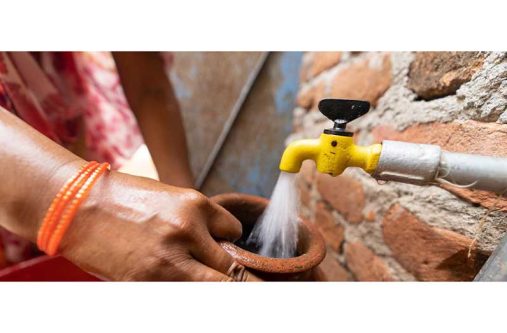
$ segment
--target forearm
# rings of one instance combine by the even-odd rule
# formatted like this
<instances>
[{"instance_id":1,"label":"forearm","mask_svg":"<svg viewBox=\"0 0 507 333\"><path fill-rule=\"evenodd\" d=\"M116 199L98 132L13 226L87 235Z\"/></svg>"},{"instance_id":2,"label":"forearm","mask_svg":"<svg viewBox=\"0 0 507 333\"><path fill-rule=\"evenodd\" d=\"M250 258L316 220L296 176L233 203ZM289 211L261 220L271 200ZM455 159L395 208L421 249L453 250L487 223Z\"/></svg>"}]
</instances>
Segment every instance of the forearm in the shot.
<instances>
[{"instance_id":1,"label":"forearm","mask_svg":"<svg viewBox=\"0 0 507 333\"><path fill-rule=\"evenodd\" d=\"M65 233L58 252L82 268L110 280L207 280L220 281L231 280L227 275L234 262L232 257L216 243L213 238L234 241L241 236L241 225L234 217L196 191L168 186L156 181L141 177L136 177L116 172L109 172L94 184L90 194L80 206L69 228ZM34 130L6 110L0 108L0 225L21 236L35 242L40 225L53 199L66 181L76 174L85 161L74 155Z\"/></svg>"},{"instance_id":2,"label":"forearm","mask_svg":"<svg viewBox=\"0 0 507 333\"><path fill-rule=\"evenodd\" d=\"M156 94L152 95L148 93L136 107L136 116L146 144L150 152L152 157L161 181L171 185L183 187L193 187L193 179L190 168L184 130L178 104L175 98L161 96Z\"/></svg>"},{"instance_id":3,"label":"forearm","mask_svg":"<svg viewBox=\"0 0 507 333\"><path fill-rule=\"evenodd\" d=\"M95 273L118 279L126 274L124 267L135 267L136 263L125 254L145 245L145 239L131 232L131 228L150 221L167 202L161 198L166 198L165 186L157 182L116 172L110 172L99 179L84 202L80 205L79 209L64 237L59 252L74 263ZM0 226L35 243L40 226L52 201L62 187L86 162L44 136L4 109L0 108ZM130 234L128 238L118 239L119 231ZM148 201L147 197L161 199ZM179 193L177 189L172 193Z\"/></svg>"},{"instance_id":4,"label":"forearm","mask_svg":"<svg viewBox=\"0 0 507 333\"><path fill-rule=\"evenodd\" d=\"M36 240L37 231L46 211L55 195L68 178L75 174L84 161L47 138L4 109L0 108L0 161L1 166L0 177L0 225L14 233L32 241Z\"/></svg>"},{"instance_id":5,"label":"forearm","mask_svg":"<svg viewBox=\"0 0 507 333\"><path fill-rule=\"evenodd\" d=\"M193 179L190 168L186 140L179 105L169 80L165 74L162 60L157 53L124 52L120 53L113 53L128 102L138 121L139 126L158 172L161 181L175 186L193 187Z\"/></svg>"}]
</instances>

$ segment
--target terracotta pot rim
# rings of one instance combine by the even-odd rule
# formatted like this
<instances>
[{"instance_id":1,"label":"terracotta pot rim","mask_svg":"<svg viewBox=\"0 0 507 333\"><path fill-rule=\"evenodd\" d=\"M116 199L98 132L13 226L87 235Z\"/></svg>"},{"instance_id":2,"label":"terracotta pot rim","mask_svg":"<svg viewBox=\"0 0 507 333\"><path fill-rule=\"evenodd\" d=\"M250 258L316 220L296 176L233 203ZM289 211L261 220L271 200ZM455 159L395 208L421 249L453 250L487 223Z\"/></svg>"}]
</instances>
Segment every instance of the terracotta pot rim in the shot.
<instances>
[{"instance_id":1,"label":"terracotta pot rim","mask_svg":"<svg viewBox=\"0 0 507 333\"><path fill-rule=\"evenodd\" d=\"M324 258L326 252L324 240L315 226L310 222L305 219L301 218L300 232L305 232L309 234L310 241L307 251L301 255L290 258L274 258L262 256L244 249L228 241L220 241L219 244L239 263L250 268L261 271L271 273L297 273L306 271L318 265ZM246 202L255 202L267 205L270 200L257 196L239 193L226 193L212 197L213 201L221 202L241 199Z\"/></svg>"}]
</instances>

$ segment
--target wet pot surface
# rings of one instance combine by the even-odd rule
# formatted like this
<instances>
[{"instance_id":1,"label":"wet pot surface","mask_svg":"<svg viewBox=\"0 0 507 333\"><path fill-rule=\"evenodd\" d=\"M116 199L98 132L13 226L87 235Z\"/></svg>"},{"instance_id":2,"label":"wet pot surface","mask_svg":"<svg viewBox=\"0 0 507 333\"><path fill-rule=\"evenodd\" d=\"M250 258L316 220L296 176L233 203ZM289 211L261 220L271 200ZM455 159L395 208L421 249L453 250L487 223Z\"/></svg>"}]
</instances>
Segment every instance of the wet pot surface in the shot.
<instances>
[{"instance_id":1,"label":"wet pot surface","mask_svg":"<svg viewBox=\"0 0 507 333\"><path fill-rule=\"evenodd\" d=\"M258 218L262 214L268 203L268 199L250 195L235 193L228 193L215 196L210 199L219 204L229 211L242 223L243 229L243 237L234 244L226 241L221 241L220 244L237 262L243 265L256 275L268 281L283 280L313 280L317 279L316 268L324 258L326 250L322 236L311 223L303 219L300 222L297 256L292 258L273 258L261 256L255 253L258 249L254 246L245 244Z\"/></svg>"}]
</instances>

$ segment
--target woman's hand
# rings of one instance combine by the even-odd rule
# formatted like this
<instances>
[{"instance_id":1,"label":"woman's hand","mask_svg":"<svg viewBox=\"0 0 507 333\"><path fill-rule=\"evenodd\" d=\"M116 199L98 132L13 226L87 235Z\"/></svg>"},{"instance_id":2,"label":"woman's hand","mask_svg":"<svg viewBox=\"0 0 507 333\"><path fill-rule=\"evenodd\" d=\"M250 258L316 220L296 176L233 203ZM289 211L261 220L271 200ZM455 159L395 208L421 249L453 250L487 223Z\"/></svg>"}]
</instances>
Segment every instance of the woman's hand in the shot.
<instances>
[{"instance_id":1,"label":"woman's hand","mask_svg":"<svg viewBox=\"0 0 507 333\"><path fill-rule=\"evenodd\" d=\"M101 177L94 186L89 196L83 203L61 243L60 252L70 260L86 270L111 280L172 280L213 281L230 279L226 273L230 271L236 272L233 259L212 238L234 240L241 235L241 226L233 216L196 191L169 186L149 179L112 172ZM0 159L2 170L0 174L0 226L16 234L34 242L45 214L53 199L65 182L77 172L84 161L37 132L4 109L0 108Z\"/></svg>"},{"instance_id":2,"label":"woman's hand","mask_svg":"<svg viewBox=\"0 0 507 333\"><path fill-rule=\"evenodd\" d=\"M113 172L100 180L95 186L87 200L82 205L61 246L61 251L63 255L86 270L111 280L175 280L198 281L217 281L232 280L227 274L234 262L231 256L221 248L214 239L225 239L233 241L241 237L241 225L233 216L224 209L208 200L208 198L196 191L169 186L147 179Z\"/></svg>"}]
</instances>

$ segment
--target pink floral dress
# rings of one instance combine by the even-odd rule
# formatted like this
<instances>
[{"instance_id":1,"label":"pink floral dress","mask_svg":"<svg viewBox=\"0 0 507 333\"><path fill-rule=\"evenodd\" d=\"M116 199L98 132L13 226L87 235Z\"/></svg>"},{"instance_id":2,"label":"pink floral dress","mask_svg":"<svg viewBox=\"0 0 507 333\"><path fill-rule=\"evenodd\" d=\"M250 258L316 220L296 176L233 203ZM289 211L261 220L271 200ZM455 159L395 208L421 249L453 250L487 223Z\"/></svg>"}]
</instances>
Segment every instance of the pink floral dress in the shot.
<instances>
[{"instance_id":1,"label":"pink floral dress","mask_svg":"<svg viewBox=\"0 0 507 333\"><path fill-rule=\"evenodd\" d=\"M113 168L117 168L130 158L143 141L135 118L126 101L111 53L67 52L0 52L0 106L12 112L41 133L65 147L78 139L80 124L84 124L84 136L89 159L110 162ZM4 230L0 230L0 266L24 260L35 254L29 242L13 235ZM171 55L165 55L166 64L170 64Z\"/></svg>"}]
</instances>

